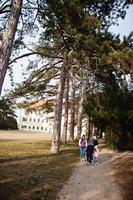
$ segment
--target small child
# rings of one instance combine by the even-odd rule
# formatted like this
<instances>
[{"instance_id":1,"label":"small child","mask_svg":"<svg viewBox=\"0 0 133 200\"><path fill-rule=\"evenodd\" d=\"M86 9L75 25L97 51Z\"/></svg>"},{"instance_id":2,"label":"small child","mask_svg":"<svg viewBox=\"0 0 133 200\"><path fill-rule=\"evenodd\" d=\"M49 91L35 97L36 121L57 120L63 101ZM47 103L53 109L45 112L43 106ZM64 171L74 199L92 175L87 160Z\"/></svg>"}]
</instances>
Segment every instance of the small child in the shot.
<instances>
[{"instance_id":1,"label":"small child","mask_svg":"<svg viewBox=\"0 0 133 200\"><path fill-rule=\"evenodd\" d=\"M98 165L98 161L99 151L98 146L96 146L94 147L93 156L93 161L95 165Z\"/></svg>"}]
</instances>

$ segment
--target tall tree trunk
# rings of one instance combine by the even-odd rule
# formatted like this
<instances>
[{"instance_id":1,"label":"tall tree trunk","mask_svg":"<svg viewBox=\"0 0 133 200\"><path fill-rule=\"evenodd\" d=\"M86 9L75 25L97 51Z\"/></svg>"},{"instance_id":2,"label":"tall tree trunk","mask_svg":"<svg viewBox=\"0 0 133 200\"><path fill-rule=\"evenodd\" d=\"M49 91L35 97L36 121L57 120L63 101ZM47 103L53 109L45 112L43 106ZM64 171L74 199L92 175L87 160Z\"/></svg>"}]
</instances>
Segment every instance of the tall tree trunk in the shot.
<instances>
[{"instance_id":1,"label":"tall tree trunk","mask_svg":"<svg viewBox=\"0 0 133 200\"><path fill-rule=\"evenodd\" d=\"M10 15L8 19L8 22L6 31L3 33L2 42L0 46L0 95L1 93L3 84L6 73L8 67L9 61L11 54L13 43L16 31L19 18L21 11L22 4L23 0L13 0L12 2L12 6Z\"/></svg>"},{"instance_id":2,"label":"tall tree trunk","mask_svg":"<svg viewBox=\"0 0 133 200\"><path fill-rule=\"evenodd\" d=\"M68 120L68 100L69 86L69 78L67 78L66 81L65 97L65 107L64 120L63 131L62 138L62 142L65 143L66 143L67 139L67 134Z\"/></svg>"},{"instance_id":3,"label":"tall tree trunk","mask_svg":"<svg viewBox=\"0 0 133 200\"><path fill-rule=\"evenodd\" d=\"M88 117L88 131L86 132L88 132L87 136L89 137L87 138L90 138L91 132L91 126L90 117Z\"/></svg>"},{"instance_id":4,"label":"tall tree trunk","mask_svg":"<svg viewBox=\"0 0 133 200\"><path fill-rule=\"evenodd\" d=\"M87 81L83 80L82 83L80 97L79 105L78 114L77 130L77 138L79 139L81 135L82 129L82 124L83 110L83 103L85 94L85 90L86 82Z\"/></svg>"},{"instance_id":5,"label":"tall tree trunk","mask_svg":"<svg viewBox=\"0 0 133 200\"><path fill-rule=\"evenodd\" d=\"M61 120L62 108L63 96L65 84L66 74L66 63L65 61L61 68L60 78L60 82L59 83L57 97L56 99L55 112L54 127L52 141L51 148L51 152L56 154L57 152L58 154L60 144L60 140L61 126Z\"/></svg>"},{"instance_id":6,"label":"tall tree trunk","mask_svg":"<svg viewBox=\"0 0 133 200\"><path fill-rule=\"evenodd\" d=\"M73 76L73 72L70 72L71 77L70 78L70 106L71 110L70 117L70 126L69 130L70 134L70 138L69 136L70 141L74 141L74 133L75 119L75 80Z\"/></svg>"}]
</instances>

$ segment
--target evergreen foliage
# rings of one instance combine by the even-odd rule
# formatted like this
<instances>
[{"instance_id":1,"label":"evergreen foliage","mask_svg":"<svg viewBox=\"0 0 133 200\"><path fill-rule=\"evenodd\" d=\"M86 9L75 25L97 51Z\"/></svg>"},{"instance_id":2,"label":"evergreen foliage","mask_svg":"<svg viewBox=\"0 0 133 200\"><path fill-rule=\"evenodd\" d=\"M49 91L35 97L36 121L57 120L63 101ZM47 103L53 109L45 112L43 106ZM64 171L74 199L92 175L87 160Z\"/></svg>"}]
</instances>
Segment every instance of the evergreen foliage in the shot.
<instances>
[{"instance_id":1,"label":"evergreen foliage","mask_svg":"<svg viewBox=\"0 0 133 200\"><path fill-rule=\"evenodd\" d=\"M87 98L85 104L85 111L88 115L95 126L102 130L106 132L106 139L109 145L112 145L117 148L121 150L130 149L132 149L133 143L133 136L132 132L133 128L133 117L132 119L133 111L133 93L132 89L131 91L127 89L127 85L124 84L125 80L121 78L121 77L118 72L113 69L106 74L106 78L100 80L102 83L102 90L97 92L98 93L87 94ZM120 83L122 82L123 84Z\"/></svg>"},{"instance_id":2,"label":"evergreen foliage","mask_svg":"<svg viewBox=\"0 0 133 200\"><path fill-rule=\"evenodd\" d=\"M47 77L43 74L47 72L48 65L52 66L57 69L55 69L55 77L59 72L61 65L62 67L63 60L66 55L70 55L67 61L67 65L68 71L71 66L76 64L77 72L82 68L86 67L90 70L96 70L96 57L98 57L99 61L104 64L109 62L113 62L116 59L118 53L116 49L117 45L115 44L115 40L120 43L120 39L119 38L108 33L107 29L111 22L120 16L122 12L125 12L126 6L126 1L85 1L75 0L63 1L59 0L53 1L48 1L40 0L40 7L38 17L39 22L43 29L40 39L40 45L37 45L36 50L41 56L43 60L45 59L49 60L46 65L44 65L36 70L36 62L35 65L32 61L32 69L31 74L24 83L18 86L17 93L24 94L29 93L32 95L37 94L37 95L41 94L48 89L46 89L48 84ZM48 81L54 77L49 73ZM55 65L55 60L60 62L61 64L57 62ZM27 68L28 71L31 64ZM114 57L113 61L112 60L113 56ZM116 38L114 41L114 37Z\"/></svg>"},{"instance_id":3,"label":"evergreen foliage","mask_svg":"<svg viewBox=\"0 0 133 200\"><path fill-rule=\"evenodd\" d=\"M18 127L17 122L15 118L16 116L12 108L12 104L11 102L6 100L3 97L0 101L0 129L18 129Z\"/></svg>"},{"instance_id":4,"label":"evergreen foliage","mask_svg":"<svg viewBox=\"0 0 133 200\"><path fill-rule=\"evenodd\" d=\"M131 73L132 69L132 58L133 54L132 49L132 33L121 42L118 36L109 33L108 28L113 23L117 23L117 17L125 18L126 10L128 4L127 0L109 0L105 1L99 0L88 0L90 1L82 0L40 0L40 8L38 14L38 20L43 29L40 39L40 45L37 45L35 50L43 60L47 59L48 63L39 68L33 66L31 73L23 84L19 86L17 90L15 91L17 96L24 94L33 96L44 95L48 90L48 85L51 79L57 77L62 70L64 77L61 77L64 82L66 77L71 69L75 71L74 76L79 75L81 79L83 74L91 74L94 79L94 87L96 86L96 77L100 88L97 89L98 93L90 93L96 97L93 103L91 100L91 109L87 109L88 114L96 126L104 130L108 127L112 129L114 144L118 145L122 131L121 122L115 124L115 120L121 121L120 118L121 109L119 97L123 94L128 95L123 88L125 87L125 82L121 80L122 74ZM63 97L64 87L63 85L61 93L61 98L58 99L58 103L61 103ZM61 115L57 118L56 123L59 129ZM57 130L57 136L59 144L60 138L60 134ZM115 128L119 131L115 134ZM57 95L57 87L55 87L56 93ZM58 108L57 111L62 110ZM88 88L92 90L93 88Z\"/></svg>"}]
</instances>

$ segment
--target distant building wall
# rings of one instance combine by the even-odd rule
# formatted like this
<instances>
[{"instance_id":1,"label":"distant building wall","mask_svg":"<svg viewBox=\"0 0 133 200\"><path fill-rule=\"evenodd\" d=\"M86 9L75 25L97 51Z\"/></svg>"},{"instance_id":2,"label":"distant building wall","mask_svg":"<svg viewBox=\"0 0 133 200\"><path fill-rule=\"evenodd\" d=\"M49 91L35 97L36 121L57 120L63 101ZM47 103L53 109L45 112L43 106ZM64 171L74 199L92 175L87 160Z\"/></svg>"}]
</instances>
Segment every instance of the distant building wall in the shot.
<instances>
[{"instance_id":1,"label":"distant building wall","mask_svg":"<svg viewBox=\"0 0 133 200\"><path fill-rule=\"evenodd\" d=\"M52 134L53 133L54 125L54 112L47 113L42 110L33 110L29 112L28 113L25 109L21 109L21 112L19 122L19 129L22 130L31 131L48 133ZM82 132L81 135L86 134L87 132L87 127L86 120L83 120L82 128ZM69 114L68 121L68 125L67 136L69 140L70 131L69 133L70 120L70 116ZM62 115L61 128L61 136L63 132L64 119L64 115ZM77 133L77 126L75 126L74 131L74 135L76 139Z\"/></svg>"},{"instance_id":2,"label":"distant building wall","mask_svg":"<svg viewBox=\"0 0 133 200\"><path fill-rule=\"evenodd\" d=\"M27 110L22 109L21 112L19 122L19 129L22 130L37 131L42 132L53 133L53 113L45 113L41 110L33 110L29 112L25 111Z\"/></svg>"}]
</instances>

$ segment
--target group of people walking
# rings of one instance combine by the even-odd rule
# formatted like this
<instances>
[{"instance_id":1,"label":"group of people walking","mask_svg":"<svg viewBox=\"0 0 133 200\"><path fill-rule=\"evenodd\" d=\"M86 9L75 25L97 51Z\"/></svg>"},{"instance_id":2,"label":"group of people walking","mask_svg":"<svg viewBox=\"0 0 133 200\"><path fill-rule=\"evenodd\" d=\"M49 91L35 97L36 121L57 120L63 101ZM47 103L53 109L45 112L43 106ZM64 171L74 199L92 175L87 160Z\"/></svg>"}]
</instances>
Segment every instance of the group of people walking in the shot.
<instances>
[{"instance_id":1,"label":"group of people walking","mask_svg":"<svg viewBox=\"0 0 133 200\"><path fill-rule=\"evenodd\" d=\"M98 147L98 141L95 135L90 139L86 139L85 135L83 135L79 140L80 153L80 157L81 161L88 161L86 162L91 164L93 162L96 166L98 163L99 150Z\"/></svg>"}]
</instances>

